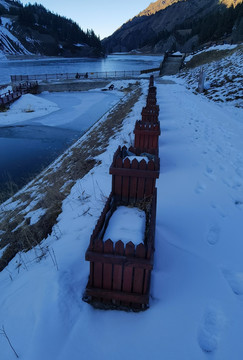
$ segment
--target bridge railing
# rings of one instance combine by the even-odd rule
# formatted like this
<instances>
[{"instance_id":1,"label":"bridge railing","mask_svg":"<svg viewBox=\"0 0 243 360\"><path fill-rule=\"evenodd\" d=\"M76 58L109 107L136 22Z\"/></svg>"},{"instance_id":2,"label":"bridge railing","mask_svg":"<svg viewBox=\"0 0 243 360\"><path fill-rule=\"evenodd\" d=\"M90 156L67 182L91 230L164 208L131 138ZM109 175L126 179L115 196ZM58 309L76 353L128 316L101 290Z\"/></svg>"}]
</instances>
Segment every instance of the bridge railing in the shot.
<instances>
[{"instance_id":1,"label":"bridge railing","mask_svg":"<svg viewBox=\"0 0 243 360\"><path fill-rule=\"evenodd\" d=\"M0 94L0 107L4 107L4 106L8 105L19 98L22 95L28 93L37 88L38 84L37 82L31 82L33 83L27 82L29 83L21 83L17 85L19 86L14 86L12 90L8 90L7 92Z\"/></svg>"},{"instance_id":2,"label":"bridge railing","mask_svg":"<svg viewBox=\"0 0 243 360\"><path fill-rule=\"evenodd\" d=\"M11 75L11 82L34 81L32 80L38 81L61 80L69 80L78 79L76 80L85 79L97 79L120 78L126 78L137 77L141 75L142 71L128 71L124 70L126 71L119 71L97 72L74 73L64 73L44 74L22 75Z\"/></svg>"}]
</instances>

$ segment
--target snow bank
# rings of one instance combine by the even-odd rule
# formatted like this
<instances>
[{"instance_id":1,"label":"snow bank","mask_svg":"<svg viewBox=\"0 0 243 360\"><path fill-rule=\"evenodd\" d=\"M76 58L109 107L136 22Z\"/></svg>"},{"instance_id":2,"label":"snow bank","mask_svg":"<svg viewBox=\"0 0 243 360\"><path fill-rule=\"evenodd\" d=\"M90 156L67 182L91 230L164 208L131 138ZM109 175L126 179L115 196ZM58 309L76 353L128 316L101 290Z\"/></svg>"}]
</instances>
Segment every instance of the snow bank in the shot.
<instances>
[{"instance_id":1,"label":"snow bank","mask_svg":"<svg viewBox=\"0 0 243 360\"><path fill-rule=\"evenodd\" d=\"M205 89L208 91L204 94L209 98L220 103L227 103L239 107L243 107L242 80L243 52L241 48L239 48L231 55L215 61L203 65L204 73L206 78L205 85ZM180 78L184 78L187 84L192 90L197 91L199 75L201 66L191 69L185 69L179 73ZM234 49L235 45L229 46L229 47ZM225 49L224 45L221 49Z\"/></svg>"},{"instance_id":2,"label":"snow bank","mask_svg":"<svg viewBox=\"0 0 243 360\"><path fill-rule=\"evenodd\" d=\"M25 94L11 105L9 110L5 112L0 113L0 126L12 125L21 122L34 119L34 118L46 115L58 110L60 109L56 104L50 101L34 95L30 94Z\"/></svg>"},{"instance_id":3,"label":"snow bank","mask_svg":"<svg viewBox=\"0 0 243 360\"><path fill-rule=\"evenodd\" d=\"M131 208L130 207L120 206L115 211L110 218L109 223L103 238L104 241L110 239L114 242L121 240L125 244L131 241L134 245L138 245L144 241L145 231L146 216L145 212L135 207Z\"/></svg>"},{"instance_id":4,"label":"snow bank","mask_svg":"<svg viewBox=\"0 0 243 360\"><path fill-rule=\"evenodd\" d=\"M222 45L215 45L197 52L197 53L187 56L184 60L185 63L191 60L193 57L205 52L213 51L217 51L230 50L235 48L239 45L235 45L226 44Z\"/></svg>"}]
</instances>

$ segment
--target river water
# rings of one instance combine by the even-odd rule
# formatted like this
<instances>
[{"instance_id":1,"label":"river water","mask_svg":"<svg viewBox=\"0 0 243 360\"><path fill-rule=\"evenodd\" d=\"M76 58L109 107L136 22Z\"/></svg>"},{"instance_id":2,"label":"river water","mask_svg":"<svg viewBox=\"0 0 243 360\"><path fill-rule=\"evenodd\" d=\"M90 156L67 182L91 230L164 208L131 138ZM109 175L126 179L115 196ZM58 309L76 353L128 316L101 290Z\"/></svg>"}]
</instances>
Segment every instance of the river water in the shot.
<instances>
[{"instance_id":1,"label":"river water","mask_svg":"<svg viewBox=\"0 0 243 360\"><path fill-rule=\"evenodd\" d=\"M56 58L49 58L25 60L0 61L0 84L5 84L10 82L10 75L23 75L63 73L77 73L115 71L120 71L124 70L129 71L135 70L134 71L158 67L162 60L162 56L121 55L110 55L105 58L98 59L78 58L64 58L60 59Z\"/></svg>"},{"instance_id":2,"label":"river water","mask_svg":"<svg viewBox=\"0 0 243 360\"><path fill-rule=\"evenodd\" d=\"M10 195L25 184L53 161L77 139L94 123L119 100L121 95L111 92L102 92L99 90L90 92L68 93L41 94L37 96L50 100L58 105L60 110L51 114L28 121L10 124L6 126L0 126L0 202L4 200ZM0 84L6 84L10 82L10 75L43 74L59 73L94 72L130 70L139 70L157 67L161 62L162 56L111 55L104 59L68 59L46 58L34 60L16 60L0 61Z\"/></svg>"}]
</instances>

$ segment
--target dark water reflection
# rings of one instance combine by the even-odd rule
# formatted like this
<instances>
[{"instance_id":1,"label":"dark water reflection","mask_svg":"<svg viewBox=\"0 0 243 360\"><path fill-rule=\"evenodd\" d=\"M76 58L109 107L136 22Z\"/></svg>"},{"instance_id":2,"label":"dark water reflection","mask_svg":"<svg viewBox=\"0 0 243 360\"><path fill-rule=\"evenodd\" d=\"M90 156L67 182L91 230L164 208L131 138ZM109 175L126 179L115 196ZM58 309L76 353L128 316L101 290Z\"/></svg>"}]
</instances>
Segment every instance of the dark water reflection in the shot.
<instances>
[{"instance_id":1,"label":"dark water reflection","mask_svg":"<svg viewBox=\"0 0 243 360\"><path fill-rule=\"evenodd\" d=\"M73 130L44 126L34 126L29 125L25 126L3 127L0 128L0 201L6 199L11 192L20 188L60 155L71 143L81 136L81 133Z\"/></svg>"}]
</instances>

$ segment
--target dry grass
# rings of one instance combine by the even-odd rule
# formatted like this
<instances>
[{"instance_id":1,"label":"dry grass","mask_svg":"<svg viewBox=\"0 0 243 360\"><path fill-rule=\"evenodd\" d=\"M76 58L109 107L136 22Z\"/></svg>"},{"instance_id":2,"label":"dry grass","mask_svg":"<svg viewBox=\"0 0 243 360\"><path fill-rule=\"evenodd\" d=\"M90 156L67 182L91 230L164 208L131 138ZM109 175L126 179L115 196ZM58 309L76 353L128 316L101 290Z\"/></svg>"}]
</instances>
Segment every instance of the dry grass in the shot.
<instances>
[{"instance_id":1,"label":"dry grass","mask_svg":"<svg viewBox=\"0 0 243 360\"><path fill-rule=\"evenodd\" d=\"M233 49L217 51L218 50L207 51L209 52L203 52L199 54L194 56L190 61L186 63L186 68L192 69L193 68L207 64L214 61L218 61L226 57L231 55L237 51L240 50L238 49L243 47L241 46L239 46Z\"/></svg>"},{"instance_id":2,"label":"dry grass","mask_svg":"<svg viewBox=\"0 0 243 360\"><path fill-rule=\"evenodd\" d=\"M85 176L97 163L95 157L105 151L111 138L120 130L124 119L138 100L141 94L141 89L137 83L124 90L130 94L126 100L118 104L103 122L98 123L94 128L89 131L83 141L78 141L70 150L61 157L58 166L50 167L40 175L23 191L13 197L13 201L19 201L19 205L14 210L10 210L2 208L2 214L4 213L0 221L0 229L3 233L0 242L0 249L8 245L0 260L0 272L4 268L15 255L20 251L26 251L32 248L38 244L50 234L58 216L61 212L63 200L67 197L75 181ZM30 210L46 209L45 213L35 224L31 225L26 209L34 200L35 202Z\"/></svg>"}]
</instances>

